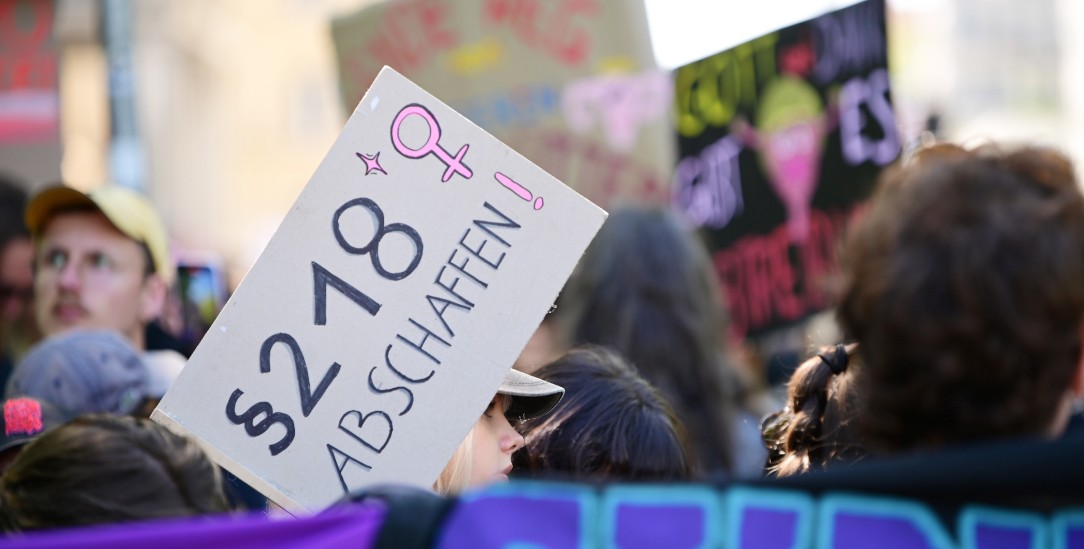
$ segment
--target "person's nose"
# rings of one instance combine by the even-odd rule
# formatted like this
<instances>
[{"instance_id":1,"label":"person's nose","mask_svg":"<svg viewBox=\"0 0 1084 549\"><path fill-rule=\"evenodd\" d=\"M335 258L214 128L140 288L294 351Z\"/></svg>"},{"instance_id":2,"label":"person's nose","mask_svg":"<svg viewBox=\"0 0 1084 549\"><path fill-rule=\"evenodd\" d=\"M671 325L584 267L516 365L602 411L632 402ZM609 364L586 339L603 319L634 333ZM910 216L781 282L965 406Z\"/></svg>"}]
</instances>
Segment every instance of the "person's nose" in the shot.
<instances>
[{"instance_id":1,"label":"person's nose","mask_svg":"<svg viewBox=\"0 0 1084 549\"><path fill-rule=\"evenodd\" d=\"M524 438L506 419L502 420L500 441L502 452L512 453L525 445Z\"/></svg>"},{"instance_id":2,"label":"person's nose","mask_svg":"<svg viewBox=\"0 0 1084 549\"><path fill-rule=\"evenodd\" d=\"M75 261L69 261L62 266L58 273L58 284L62 289L71 290L77 289L81 285L82 279L81 272Z\"/></svg>"}]
</instances>

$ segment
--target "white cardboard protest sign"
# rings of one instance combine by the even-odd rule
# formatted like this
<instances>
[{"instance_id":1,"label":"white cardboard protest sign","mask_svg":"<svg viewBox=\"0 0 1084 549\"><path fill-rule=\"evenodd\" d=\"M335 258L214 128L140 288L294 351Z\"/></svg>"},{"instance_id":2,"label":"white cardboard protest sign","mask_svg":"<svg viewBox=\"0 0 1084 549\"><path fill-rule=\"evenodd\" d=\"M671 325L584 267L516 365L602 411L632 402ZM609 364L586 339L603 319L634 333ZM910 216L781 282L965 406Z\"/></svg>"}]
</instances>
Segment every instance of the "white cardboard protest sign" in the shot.
<instances>
[{"instance_id":1,"label":"white cardboard protest sign","mask_svg":"<svg viewBox=\"0 0 1084 549\"><path fill-rule=\"evenodd\" d=\"M571 271L607 214L391 69L383 69L269 243L155 411L152 418L178 432L199 437L217 462L292 513L318 511L363 486L391 482L429 487L494 394L503 377L552 304Z\"/></svg>"}]
</instances>

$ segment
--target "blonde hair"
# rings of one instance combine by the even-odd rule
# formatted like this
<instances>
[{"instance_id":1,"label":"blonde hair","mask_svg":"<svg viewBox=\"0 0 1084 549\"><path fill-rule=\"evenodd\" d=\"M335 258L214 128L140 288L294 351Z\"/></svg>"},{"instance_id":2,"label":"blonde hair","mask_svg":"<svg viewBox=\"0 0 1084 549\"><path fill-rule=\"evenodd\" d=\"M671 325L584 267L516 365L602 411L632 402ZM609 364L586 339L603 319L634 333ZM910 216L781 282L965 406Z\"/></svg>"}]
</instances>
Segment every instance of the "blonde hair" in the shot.
<instances>
[{"instance_id":1,"label":"blonde hair","mask_svg":"<svg viewBox=\"0 0 1084 549\"><path fill-rule=\"evenodd\" d=\"M440 496L457 496L469 487L471 476L473 454L472 445L474 432L477 427L477 421L455 451L433 485L433 490Z\"/></svg>"}]
</instances>

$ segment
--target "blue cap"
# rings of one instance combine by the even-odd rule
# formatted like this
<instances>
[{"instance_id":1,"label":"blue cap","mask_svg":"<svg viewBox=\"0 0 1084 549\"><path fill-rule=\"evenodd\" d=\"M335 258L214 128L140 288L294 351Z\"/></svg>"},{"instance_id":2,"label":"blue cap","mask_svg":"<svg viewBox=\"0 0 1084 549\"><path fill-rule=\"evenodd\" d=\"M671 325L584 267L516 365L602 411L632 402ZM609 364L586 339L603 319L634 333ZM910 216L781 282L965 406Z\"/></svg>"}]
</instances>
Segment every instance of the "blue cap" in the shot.
<instances>
[{"instance_id":1,"label":"blue cap","mask_svg":"<svg viewBox=\"0 0 1084 549\"><path fill-rule=\"evenodd\" d=\"M149 394L149 373L139 354L125 338L116 332L105 330L74 330L55 335L34 346L17 365L8 382L5 395L9 397L19 395L31 396L50 402L66 414L73 416L87 413L104 412L127 414L134 412Z\"/></svg>"}]
</instances>

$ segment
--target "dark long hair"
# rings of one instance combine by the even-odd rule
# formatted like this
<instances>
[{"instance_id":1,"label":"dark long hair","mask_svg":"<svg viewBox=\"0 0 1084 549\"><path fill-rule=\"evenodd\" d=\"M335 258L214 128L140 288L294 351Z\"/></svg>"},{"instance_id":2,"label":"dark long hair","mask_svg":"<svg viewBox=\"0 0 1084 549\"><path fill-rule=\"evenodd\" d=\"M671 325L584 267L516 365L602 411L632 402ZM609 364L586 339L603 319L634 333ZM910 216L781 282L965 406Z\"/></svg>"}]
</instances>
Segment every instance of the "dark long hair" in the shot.
<instances>
[{"instance_id":1,"label":"dark long hair","mask_svg":"<svg viewBox=\"0 0 1084 549\"><path fill-rule=\"evenodd\" d=\"M611 346L635 364L644 377L664 393L686 427L700 469L710 473L731 471L733 449L731 425L739 386L734 369L725 359L724 335L726 326L722 296L705 246L674 211L661 206L628 206L614 210L585 254L561 298L557 311L559 327L569 345L589 343Z\"/></svg>"},{"instance_id":2,"label":"dark long hair","mask_svg":"<svg viewBox=\"0 0 1084 549\"><path fill-rule=\"evenodd\" d=\"M222 512L228 509L219 470L195 442L175 434L148 419L108 414L92 414L79 417L45 433L26 446L0 480L0 530L17 531L177 517Z\"/></svg>"},{"instance_id":3,"label":"dark long hair","mask_svg":"<svg viewBox=\"0 0 1084 549\"><path fill-rule=\"evenodd\" d=\"M566 388L565 396L551 413L524 422L520 429L526 440L525 449L513 455L517 468L535 476L557 476L575 480L635 480L668 481L688 479L691 475L683 428L666 399L630 365L616 353L603 347L585 346L575 349L537 371L534 375Z\"/></svg>"}]
</instances>

